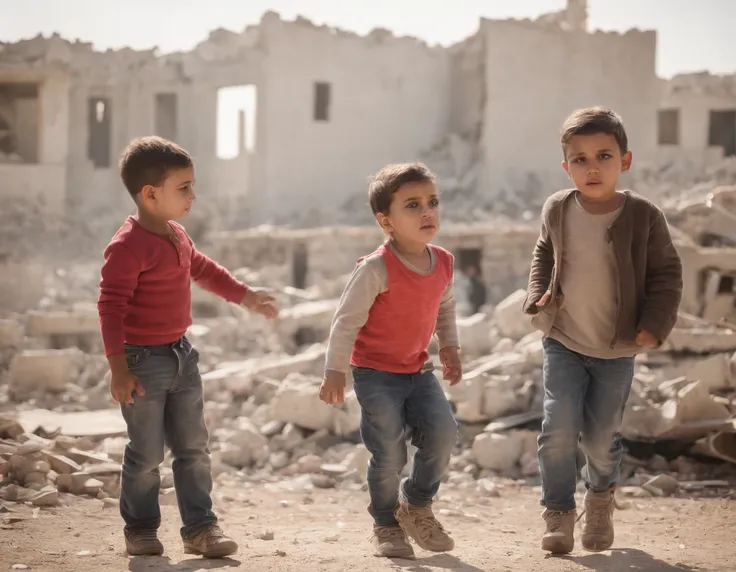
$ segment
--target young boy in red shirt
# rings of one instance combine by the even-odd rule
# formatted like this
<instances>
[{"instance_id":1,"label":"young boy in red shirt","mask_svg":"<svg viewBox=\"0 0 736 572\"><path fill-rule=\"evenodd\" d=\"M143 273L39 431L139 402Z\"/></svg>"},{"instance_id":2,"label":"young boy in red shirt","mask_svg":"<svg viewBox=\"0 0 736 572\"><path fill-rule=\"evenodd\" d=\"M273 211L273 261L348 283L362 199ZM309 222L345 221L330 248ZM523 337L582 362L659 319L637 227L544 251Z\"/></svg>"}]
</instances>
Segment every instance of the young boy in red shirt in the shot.
<instances>
[{"instance_id":1,"label":"young boy in red shirt","mask_svg":"<svg viewBox=\"0 0 736 572\"><path fill-rule=\"evenodd\" d=\"M191 280L222 298L272 319L279 314L271 296L240 283L225 269L198 251L182 226L175 221L187 215L195 201L193 160L182 147L158 137L147 137L133 141L123 153L120 163L121 179L137 206L137 214L128 218L105 249L98 305L102 337L111 372L110 389L113 398L120 403L129 438L123 461L120 501L127 552L132 555L161 555L164 549L156 534L160 524L159 491L160 483L159 466L164 458L164 445L168 446L174 456L173 471L176 494L183 525L181 529L185 552L210 557L223 557L237 552L237 544L222 533L212 509L212 481L207 432L203 411L203 388L198 366L198 354L184 335L191 324Z\"/></svg>"},{"instance_id":2,"label":"young boy in red shirt","mask_svg":"<svg viewBox=\"0 0 736 572\"><path fill-rule=\"evenodd\" d=\"M327 403L343 402L348 367L352 368L355 392L361 408L361 436L372 457L368 466L369 511L374 520L375 556L414 558L407 534L423 549L437 552L453 550L455 543L434 516L431 507L457 438L457 424L443 390L427 361L427 349L433 333L437 333L444 376L453 386L462 378L453 292L453 256L445 250L429 243L438 233L440 222L439 198L434 175L422 164L388 165L376 175L369 188L369 200L373 213L388 239L379 249L359 261L346 287L333 320L327 353L325 377L320 390L320 398ZM418 449L414 458L411 476L400 483L400 474L408 460L405 433L407 426L412 430L412 442Z\"/></svg>"}]
</instances>

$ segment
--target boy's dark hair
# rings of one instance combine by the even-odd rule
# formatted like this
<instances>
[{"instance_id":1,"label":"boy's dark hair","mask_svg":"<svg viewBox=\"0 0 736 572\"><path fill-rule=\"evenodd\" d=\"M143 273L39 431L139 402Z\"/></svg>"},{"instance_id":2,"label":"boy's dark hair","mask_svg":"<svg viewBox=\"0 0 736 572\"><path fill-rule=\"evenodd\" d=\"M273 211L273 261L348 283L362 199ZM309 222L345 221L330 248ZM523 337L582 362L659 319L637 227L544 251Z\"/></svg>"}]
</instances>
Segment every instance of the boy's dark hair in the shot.
<instances>
[{"instance_id":1,"label":"boy's dark hair","mask_svg":"<svg viewBox=\"0 0 736 572\"><path fill-rule=\"evenodd\" d=\"M578 135L591 135L601 133L612 135L617 141L621 154L628 153L628 140L622 119L617 113L610 109L596 106L576 110L566 119L562 127L561 142L564 154L565 147L572 137Z\"/></svg>"},{"instance_id":2,"label":"boy's dark hair","mask_svg":"<svg viewBox=\"0 0 736 572\"><path fill-rule=\"evenodd\" d=\"M145 185L160 186L171 171L190 167L194 164L190 155L177 144L163 138L155 136L149 136L136 139L130 142L122 154L119 164L120 176L127 190L134 199L135 199Z\"/></svg>"},{"instance_id":3,"label":"boy's dark hair","mask_svg":"<svg viewBox=\"0 0 736 572\"><path fill-rule=\"evenodd\" d=\"M369 186L369 202L374 215L379 213L388 214L394 193L402 186L410 183L433 182L437 179L427 166L418 162L387 165L373 176Z\"/></svg>"}]
</instances>

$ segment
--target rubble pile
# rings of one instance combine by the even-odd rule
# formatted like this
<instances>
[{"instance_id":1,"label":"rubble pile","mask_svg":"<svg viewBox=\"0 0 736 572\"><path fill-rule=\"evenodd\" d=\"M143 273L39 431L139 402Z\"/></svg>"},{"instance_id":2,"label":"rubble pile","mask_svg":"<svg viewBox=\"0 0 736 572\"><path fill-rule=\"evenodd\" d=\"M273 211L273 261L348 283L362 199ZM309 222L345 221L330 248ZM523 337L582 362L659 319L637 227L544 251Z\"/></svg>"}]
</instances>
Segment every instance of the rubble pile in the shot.
<instances>
[{"instance_id":1,"label":"rubble pile","mask_svg":"<svg viewBox=\"0 0 736 572\"><path fill-rule=\"evenodd\" d=\"M210 431L213 471L219 482L232 479L300 489L363 486L368 454L359 439L360 411L353 391L348 391L344 405L327 406L318 399L329 325L337 300L291 289L284 312L277 323L242 316L238 307L229 315L197 319L188 334L203 356L200 363L206 395L205 417ZM5 380L0 397L0 500L47 506L57 504L69 494L114 499L119 493L119 474L125 443L125 426L109 395L95 308L76 305L67 310L37 310L0 319L0 364ZM731 330L684 314L665 349L638 357L637 373L622 430L630 451L623 469L624 494L656 496L707 489L718 494L736 485L736 337ZM464 380L455 387L444 386L460 423L459 438L447 478L450 483L494 496L506 486L539 485L536 440L542 415L542 338L520 314L525 292L519 289L489 312L458 319L464 361ZM162 502L175 502L169 457L163 470ZM436 365L436 347L430 347Z\"/></svg>"}]
</instances>

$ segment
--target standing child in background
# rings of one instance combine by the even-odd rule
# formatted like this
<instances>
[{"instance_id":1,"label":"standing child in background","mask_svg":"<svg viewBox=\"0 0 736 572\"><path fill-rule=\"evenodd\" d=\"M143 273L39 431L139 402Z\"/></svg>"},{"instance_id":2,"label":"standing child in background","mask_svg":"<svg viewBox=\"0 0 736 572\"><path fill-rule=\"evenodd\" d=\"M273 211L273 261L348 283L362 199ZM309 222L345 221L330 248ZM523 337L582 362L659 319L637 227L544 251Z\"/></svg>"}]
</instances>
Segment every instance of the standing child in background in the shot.
<instances>
[{"instance_id":1,"label":"standing child in background","mask_svg":"<svg viewBox=\"0 0 736 572\"><path fill-rule=\"evenodd\" d=\"M614 489L618 480L623 449L618 432L633 378L635 353L661 347L676 323L682 288L681 264L662 211L646 199L630 191L617 191L620 174L630 169L632 158L621 117L609 109L599 107L576 110L564 123L562 131L563 166L576 188L552 194L543 207L541 234L535 246L524 313L533 315L532 321L544 334L544 418L538 444L546 532L542 540L542 549L555 553L569 553L574 548L575 494L577 478L576 459L579 438L587 462L583 472L586 488L581 542L586 551L603 551L613 546Z\"/></svg>"},{"instance_id":2,"label":"standing child in background","mask_svg":"<svg viewBox=\"0 0 736 572\"><path fill-rule=\"evenodd\" d=\"M454 541L436 519L431 508L457 438L457 424L443 390L427 361L427 348L434 332L437 336L444 377L453 386L462 378L453 291L453 256L444 249L428 244L439 232L440 219L439 198L433 174L422 164L399 164L386 166L374 178L369 189L369 200L373 213L388 239L379 249L359 261L346 287L333 320L327 353L325 377L320 390L320 398L327 403L343 402L348 367L352 367L355 393L361 408L361 436L371 456L367 476L370 499L369 511L374 520L375 556L414 558L407 534L424 550L447 551L454 549ZM407 425L412 429L412 442L418 449L414 458L411 476L400 483L400 474L407 462L407 448L404 436Z\"/></svg>"},{"instance_id":3,"label":"standing child in background","mask_svg":"<svg viewBox=\"0 0 736 572\"><path fill-rule=\"evenodd\" d=\"M119 167L122 180L137 206L137 214L128 218L105 249L98 305L102 336L111 372L110 388L113 398L120 403L129 438L124 455L119 509L125 522L124 534L127 551L132 555L161 555L164 549L156 534L160 524L159 490L160 484L159 466L164 458L164 444L173 454L173 475L178 505L183 523L181 530L185 552L218 558L237 552L237 544L222 533L212 509L212 480L207 428L204 421L202 380L198 368L198 354L184 335L191 324L191 280L220 297L272 319L279 314L271 295L251 289L234 278L228 271L198 251L182 226L175 222L188 214L194 202L194 164L187 152L174 143L157 137L134 140L123 153Z\"/></svg>"}]
</instances>

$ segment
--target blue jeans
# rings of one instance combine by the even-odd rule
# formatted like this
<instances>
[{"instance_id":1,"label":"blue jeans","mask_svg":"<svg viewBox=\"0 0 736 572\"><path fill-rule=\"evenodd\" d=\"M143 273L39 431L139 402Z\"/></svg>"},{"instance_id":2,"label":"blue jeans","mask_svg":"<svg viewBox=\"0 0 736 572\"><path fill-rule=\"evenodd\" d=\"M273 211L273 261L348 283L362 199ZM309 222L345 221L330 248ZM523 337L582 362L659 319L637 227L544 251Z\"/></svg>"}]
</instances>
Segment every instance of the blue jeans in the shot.
<instances>
[{"instance_id":1,"label":"blue jeans","mask_svg":"<svg viewBox=\"0 0 736 572\"><path fill-rule=\"evenodd\" d=\"M406 428L410 428L412 443L417 448L410 477L401 484L402 494L411 505L422 507L431 503L439 488L441 480L449 463L451 452L457 440L457 423L441 386L432 372L409 374L396 374L353 366L354 389L361 408L361 438L372 456L368 465L367 478L370 500L369 511L378 527L397 524L394 514L398 504L401 473L407 462Z\"/></svg>"},{"instance_id":2,"label":"blue jeans","mask_svg":"<svg viewBox=\"0 0 736 572\"><path fill-rule=\"evenodd\" d=\"M145 397L134 395L134 404L120 406L126 422L129 440L124 453L121 484L120 511L128 530L157 529L160 524L159 490L160 480L159 466L164 458L164 445L168 446L173 456L173 475L178 505L183 525L180 532L184 538L190 536L202 527L218 521L212 510L211 492L212 488L211 464L208 447L208 432L204 421L202 380L198 368L198 353L185 337L171 344L158 346L140 346L126 345L125 350L130 371L137 377L145 390Z\"/></svg>"},{"instance_id":3,"label":"blue jeans","mask_svg":"<svg viewBox=\"0 0 736 572\"><path fill-rule=\"evenodd\" d=\"M542 484L542 505L553 511L570 511L576 508L574 496L577 482L577 451L579 442L586 459L586 465L583 471L586 487L595 492L607 491L618 482L623 448L618 432L634 374L634 357L610 359L592 358L570 350L554 339L547 337L543 340L544 356L543 370L544 384L544 416L541 433L538 438L538 452Z\"/></svg>"}]
</instances>

